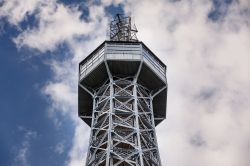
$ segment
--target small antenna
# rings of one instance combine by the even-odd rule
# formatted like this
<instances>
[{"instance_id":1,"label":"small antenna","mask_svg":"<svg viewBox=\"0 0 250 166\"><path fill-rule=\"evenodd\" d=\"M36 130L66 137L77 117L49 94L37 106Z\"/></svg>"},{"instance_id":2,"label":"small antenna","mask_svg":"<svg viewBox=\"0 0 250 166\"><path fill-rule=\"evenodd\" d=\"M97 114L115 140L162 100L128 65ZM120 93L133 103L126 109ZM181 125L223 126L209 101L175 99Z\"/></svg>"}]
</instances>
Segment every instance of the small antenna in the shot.
<instances>
[{"instance_id":1,"label":"small antenna","mask_svg":"<svg viewBox=\"0 0 250 166\"><path fill-rule=\"evenodd\" d=\"M117 14L113 21L110 22L110 34L109 34L111 42L112 41L130 41L134 42L138 41L136 34L138 31L135 25L131 26L131 17L127 17L121 14Z\"/></svg>"}]
</instances>

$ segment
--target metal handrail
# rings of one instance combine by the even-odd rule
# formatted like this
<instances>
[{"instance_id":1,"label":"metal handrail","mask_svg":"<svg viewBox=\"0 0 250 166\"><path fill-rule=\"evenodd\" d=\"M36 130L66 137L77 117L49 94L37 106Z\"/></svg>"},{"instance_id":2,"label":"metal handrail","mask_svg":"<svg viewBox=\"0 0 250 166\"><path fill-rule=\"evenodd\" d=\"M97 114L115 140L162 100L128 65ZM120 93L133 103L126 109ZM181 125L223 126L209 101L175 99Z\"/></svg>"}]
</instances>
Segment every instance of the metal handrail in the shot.
<instances>
[{"instance_id":1,"label":"metal handrail","mask_svg":"<svg viewBox=\"0 0 250 166\"><path fill-rule=\"evenodd\" d=\"M80 78L82 74L87 71L87 69L94 65L98 60L104 56L105 50L105 46L103 47L97 51L95 55L91 58L87 60L87 62L80 66ZM145 57L156 69L158 71L162 74L165 75L166 73L166 67L161 65L159 61L151 55L151 53L143 48L141 53L143 57ZM106 49L106 51L109 51L109 53L114 54L116 54L116 52L123 52L123 54L132 54L132 52L136 52L140 50L136 49L134 48L138 48L138 46L133 48L132 50L128 50L126 48L127 45L122 45L125 47L117 48L113 50L112 47L116 45L108 45ZM131 51L131 53L127 53L125 52L130 52ZM129 46L131 46L130 44Z\"/></svg>"},{"instance_id":2,"label":"metal handrail","mask_svg":"<svg viewBox=\"0 0 250 166\"><path fill-rule=\"evenodd\" d=\"M85 71L97 61L104 55L104 47L102 48L98 51L97 52L93 57L88 60L87 61L87 62L80 66L80 74L83 74L84 72Z\"/></svg>"},{"instance_id":3,"label":"metal handrail","mask_svg":"<svg viewBox=\"0 0 250 166\"><path fill-rule=\"evenodd\" d=\"M151 54L150 56L150 53L144 49L143 49L142 53L143 57L144 57L148 60L149 60L150 63L160 72L164 75L166 74L166 72L165 67L164 67L161 65L160 64Z\"/></svg>"}]
</instances>

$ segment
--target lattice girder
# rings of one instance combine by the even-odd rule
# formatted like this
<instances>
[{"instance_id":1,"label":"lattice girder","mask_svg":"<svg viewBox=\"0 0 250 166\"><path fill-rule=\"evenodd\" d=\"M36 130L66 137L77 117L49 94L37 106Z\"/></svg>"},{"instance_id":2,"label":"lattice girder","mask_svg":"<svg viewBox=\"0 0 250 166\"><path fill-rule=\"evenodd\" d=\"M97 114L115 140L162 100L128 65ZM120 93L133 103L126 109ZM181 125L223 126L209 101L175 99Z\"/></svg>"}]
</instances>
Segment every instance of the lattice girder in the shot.
<instances>
[{"instance_id":1,"label":"lattice girder","mask_svg":"<svg viewBox=\"0 0 250 166\"><path fill-rule=\"evenodd\" d=\"M115 76L111 76L105 83L96 89L93 98L93 106L90 144L86 162L86 166L99 166L103 165L116 166L139 166L154 165L161 166L160 158L156 139L152 100L151 93L147 88L139 84L135 78L135 76L123 77Z\"/></svg>"}]
</instances>

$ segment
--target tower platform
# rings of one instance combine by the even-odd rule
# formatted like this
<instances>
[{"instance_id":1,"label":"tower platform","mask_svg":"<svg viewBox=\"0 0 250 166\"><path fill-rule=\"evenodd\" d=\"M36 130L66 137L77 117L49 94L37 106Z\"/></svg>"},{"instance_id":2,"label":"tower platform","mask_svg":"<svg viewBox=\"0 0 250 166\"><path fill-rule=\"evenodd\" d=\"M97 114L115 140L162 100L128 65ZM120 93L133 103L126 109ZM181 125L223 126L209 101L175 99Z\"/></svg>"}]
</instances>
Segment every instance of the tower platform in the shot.
<instances>
[{"instance_id":1,"label":"tower platform","mask_svg":"<svg viewBox=\"0 0 250 166\"><path fill-rule=\"evenodd\" d=\"M138 83L143 86L147 88L150 92L151 96L153 100L154 110L153 108L154 114L155 125L157 125L166 118L167 88L166 69L166 65L142 42L105 41L100 45L88 56L79 64L79 86L78 90L79 94L78 99L78 112L80 117L90 126L93 112L93 96L98 88L103 85L103 83L109 79L109 71L112 76L126 77L127 76L137 76Z\"/></svg>"}]
</instances>

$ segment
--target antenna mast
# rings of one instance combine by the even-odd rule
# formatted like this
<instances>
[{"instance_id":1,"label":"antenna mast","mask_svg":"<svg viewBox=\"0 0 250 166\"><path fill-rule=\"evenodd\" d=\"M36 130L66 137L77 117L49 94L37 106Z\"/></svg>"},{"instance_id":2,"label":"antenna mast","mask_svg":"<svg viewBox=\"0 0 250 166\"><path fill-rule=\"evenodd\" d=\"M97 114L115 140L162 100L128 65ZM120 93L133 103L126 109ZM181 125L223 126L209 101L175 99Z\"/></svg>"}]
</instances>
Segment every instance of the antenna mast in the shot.
<instances>
[{"instance_id":1,"label":"antenna mast","mask_svg":"<svg viewBox=\"0 0 250 166\"><path fill-rule=\"evenodd\" d=\"M135 25L132 26L131 23L131 17L126 17L123 15L119 14L118 13L112 22L111 20L110 27L110 40L113 41L130 41L134 42L138 41L136 34L138 31Z\"/></svg>"}]
</instances>

